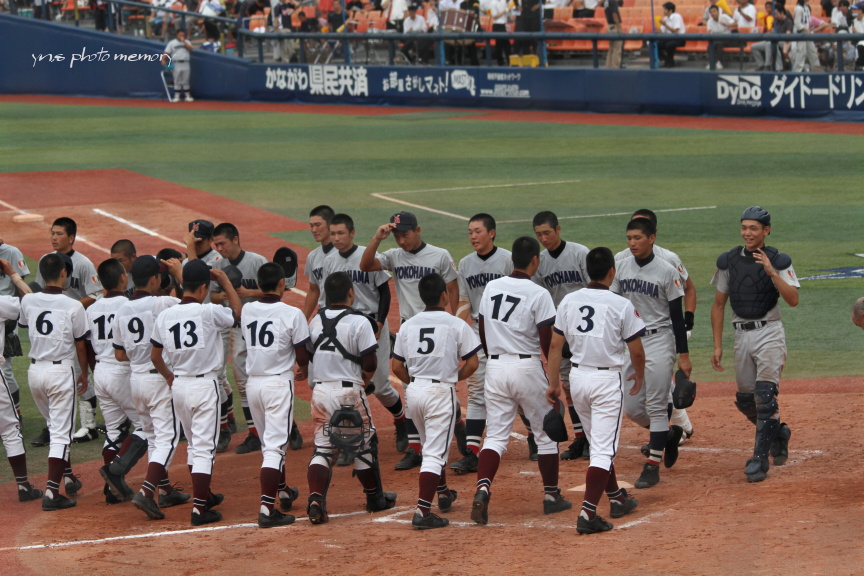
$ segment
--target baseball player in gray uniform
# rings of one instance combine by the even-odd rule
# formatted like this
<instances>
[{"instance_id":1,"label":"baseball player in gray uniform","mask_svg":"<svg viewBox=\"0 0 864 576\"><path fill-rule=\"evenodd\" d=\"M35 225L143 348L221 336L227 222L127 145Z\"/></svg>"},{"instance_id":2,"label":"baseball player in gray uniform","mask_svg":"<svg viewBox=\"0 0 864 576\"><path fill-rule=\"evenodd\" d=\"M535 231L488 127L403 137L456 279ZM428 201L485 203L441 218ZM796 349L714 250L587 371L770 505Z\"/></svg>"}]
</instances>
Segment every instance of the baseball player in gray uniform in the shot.
<instances>
[{"instance_id":1,"label":"baseball player in gray uniform","mask_svg":"<svg viewBox=\"0 0 864 576\"><path fill-rule=\"evenodd\" d=\"M670 263L679 272L684 292L684 312L685 326L688 336L688 340L693 329L697 302L697 295L695 286L685 266L677 254L655 244L653 248L654 255ZM670 433L677 437L680 436L679 445L692 436L694 430L686 409L678 409L673 406L672 411ZM639 209L634 212L631 218L648 218L657 228L657 218L655 213L648 209ZM628 248L621 251L615 256L616 262L630 257L632 254ZM646 444L642 451L647 455L649 448Z\"/></svg>"},{"instance_id":2,"label":"baseball player in gray uniform","mask_svg":"<svg viewBox=\"0 0 864 576\"><path fill-rule=\"evenodd\" d=\"M153 346L151 356L154 366L171 386L176 410L188 439L188 461L191 471L193 490L193 509L190 522L196 526L221 520L221 513L211 509L223 500L222 494L212 494L210 488L216 443L219 432L219 395L218 371L223 364L220 330L231 327L240 319L242 307L238 296L224 272L218 269L212 269L201 261L192 260L183 267L183 298L180 304L164 310L156 320L151 339ZM211 280L216 280L227 295L229 307L202 303L208 293ZM133 504L153 519L164 517L153 499L144 497L140 492L133 499Z\"/></svg>"},{"instance_id":3,"label":"baseball player in gray uniform","mask_svg":"<svg viewBox=\"0 0 864 576\"><path fill-rule=\"evenodd\" d=\"M474 251L461 260L458 267L459 275L460 305L458 316L467 322L469 315L472 320L472 329L479 338L479 308L483 293L488 282L510 274L513 270L512 258L509 250L495 246L494 241L497 235L495 220L490 214L481 213L472 217L468 224L469 240ZM472 473L477 471L478 455L486 423L486 408L484 390L485 371L487 358L481 347L477 354L479 366L467 380L468 400L466 419L466 442L468 451L461 460L451 464L450 468L457 474Z\"/></svg>"},{"instance_id":4,"label":"baseball player in gray uniform","mask_svg":"<svg viewBox=\"0 0 864 576\"><path fill-rule=\"evenodd\" d=\"M11 384L7 379L4 372L0 372L0 421L0 434L7 457L16 480L19 503L40 499L43 495L42 491L35 488L28 480L26 456L21 431L21 418L17 408ZM0 258L0 272L3 280L7 281L22 295L32 292L10 261ZM20 301L17 295L1 294L0 299L0 322L17 322L20 314ZM5 345L5 329L0 334L0 344ZM9 359L4 358L4 362L10 362Z\"/></svg>"},{"instance_id":5,"label":"baseball player in gray uniform","mask_svg":"<svg viewBox=\"0 0 864 576\"><path fill-rule=\"evenodd\" d=\"M67 255L71 260L73 268L66 281L63 292L67 297L80 301L85 309L102 296L103 287L99 281L95 267L87 257L73 249L77 233L77 223L70 218L62 217L54 220L50 233L51 244L55 252ZM79 404L80 427L73 436L73 442L80 443L98 438L96 419L97 400L94 386L88 386L82 395ZM47 285L40 271L37 275L35 282L43 288ZM76 368L77 375L80 368Z\"/></svg>"},{"instance_id":6,"label":"baseball player in gray uniform","mask_svg":"<svg viewBox=\"0 0 864 576\"><path fill-rule=\"evenodd\" d=\"M644 378L645 355L640 338L645 332L645 326L631 302L608 291L615 276L615 262L610 249L601 247L591 250L586 257L586 267L591 281L587 289L567 295L558 306L549 358L550 382L546 397L554 407L560 397L559 366L566 341L573 356L569 360L573 367L571 372L573 400L591 446L590 464L586 474L586 491L577 525L577 532L587 534L611 530L612 525L596 513L597 506L604 490L610 501L610 515L614 518L622 517L635 509L639 502L618 485L613 461L618 449L622 419L622 400L625 390L631 395L638 393ZM625 357L625 343L634 369L632 386L623 382L622 373Z\"/></svg>"},{"instance_id":7,"label":"baseball player in gray uniform","mask_svg":"<svg viewBox=\"0 0 864 576\"><path fill-rule=\"evenodd\" d=\"M536 237L544 248L540 258L540 266L532 279L550 292L556 307L566 295L583 288L589 283L585 269L585 258L588 252L588 248L580 244L563 240L560 233L561 229L556 215L550 211L543 211L535 215L532 223ZM565 361L561 366L560 380L563 385L569 414L573 425L574 439L568 448L560 454L561 460L572 460L586 455L588 448L578 414L574 408L570 393L569 377L570 363ZM536 446L532 445L533 436L529 434L529 448L536 454ZM569 356L569 351L565 349L564 354Z\"/></svg>"},{"instance_id":8,"label":"baseball player in gray uniform","mask_svg":"<svg viewBox=\"0 0 864 576\"><path fill-rule=\"evenodd\" d=\"M753 457L746 462L745 474L749 482L761 482L768 476L770 454L775 465L783 465L788 457L788 443L792 433L789 426L781 422L778 400L779 383L787 352L779 302L780 298L793 308L799 304L799 283L789 256L764 243L771 231L771 217L768 211L758 205L746 208L741 217L741 235L744 243L721 255L717 262L717 271L711 283L717 288L711 314L714 349L711 363L715 370L722 371L722 340L726 301L731 303L733 325L735 329L734 357L737 388L735 405L756 427Z\"/></svg>"},{"instance_id":9,"label":"baseball player in gray uniform","mask_svg":"<svg viewBox=\"0 0 864 576\"><path fill-rule=\"evenodd\" d=\"M464 321L447 313L445 309L449 299L445 282L440 275L433 273L421 279L418 285L420 296L427 308L402 325L395 343L392 362L394 375L413 384L406 390L412 419L417 427L425 451L419 478L419 492L417 509L411 522L414 529L432 529L447 526L449 521L431 513L432 500L437 491L440 512L448 512L456 498L456 492L447 487L445 468L457 417L456 383L469 376L478 366L477 352L482 348L479 338Z\"/></svg>"},{"instance_id":10,"label":"baseball player in gray uniform","mask_svg":"<svg viewBox=\"0 0 864 576\"><path fill-rule=\"evenodd\" d=\"M381 404L393 415L396 432L396 447L398 452L404 452L408 447L408 441L405 412L401 398L390 382L389 358L390 346L390 333L387 318L391 304L390 276L384 271L365 272L360 269L360 259L365 251L365 247L355 245L353 241L355 234L353 219L346 214L336 214L330 223L330 237L334 247L324 260L322 279L340 270L346 272L352 277L355 295L353 307L357 310L376 319L378 326L377 334L378 346L378 365L371 382L374 387L374 394ZM343 452L337 462L341 467L350 464Z\"/></svg>"},{"instance_id":11,"label":"baseball player in gray uniform","mask_svg":"<svg viewBox=\"0 0 864 576\"><path fill-rule=\"evenodd\" d=\"M238 228L231 223L221 223L215 228L211 244L222 257L213 267L222 269L230 265L236 267L242 275L239 286L236 291L243 305L255 301L264 294L258 286L257 275L259 268L268 262L265 257L242 249ZM261 450L261 441L249 405L246 393L247 376L246 371L246 345L241 327L235 327L226 331L229 339L229 351L235 380L248 430L247 438L234 449L237 454L244 454ZM226 304L223 291L216 285L211 285L211 302L219 304ZM224 422L221 432L224 434L228 422Z\"/></svg>"},{"instance_id":12,"label":"baseball player in gray uniform","mask_svg":"<svg viewBox=\"0 0 864 576\"><path fill-rule=\"evenodd\" d=\"M354 298L353 282L347 272L334 272L323 282L327 306L316 314L309 326L311 352L318 358L319 366L315 373L312 401L312 410L315 427L315 449L307 473L310 494L307 509L310 524L320 524L328 522L326 498L337 448L341 450L352 450L354 465L354 474L363 486L366 497L366 511L374 512L392 508L395 504L397 494L383 491L377 456L377 439L367 397L364 390L377 367L377 343L372 325L373 321L351 308ZM344 419L350 422L350 432L343 432ZM336 445L344 435L346 444Z\"/></svg>"},{"instance_id":13,"label":"baseball player in gray uniform","mask_svg":"<svg viewBox=\"0 0 864 576\"><path fill-rule=\"evenodd\" d=\"M5 325L5 345L3 349L3 357L4 361L0 366L0 373L5 380L8 389L12 395L16 411L20 413L20 395L19 386L15 377L13 367L13 358L17 356L23 356L17 330L17 315L16 318L7 321ZM13 274L17 274L26 283L26 279L30 272L23 255L18 248L4 243L0 240L0 259L4 260L9 263ZM0 271L0 296L13 296L18 300L20 291L12 279L12 275Z\"/></svg>"},{"instance_id":14,"label":"baseball player in gray uniform","mask_svg":"<svg viewBox=\"0 0 864 576\"><path fill-rule=\"evenodd\" d=\"M310 231L313 237L320 245L310 252L307 256L303 273L309 278L309 286L304 304L304 313L307 319L311 319L316 308L325 307L325 296L321 287L324 281L323 261L333 248L333 244L330 238L329 226L332 219L335 214L332 208L323 204L311 209L309 221Z\"/></svg>"},{"instance_id":15,"label":"baseball player in gray uniform","mask_svg":"<svg viewBox=\"0 0 864 576\"><path fill-rule=\"evenodd\" d=\"M292 425L295 395L294 385L295 367L299 367L301 379L305 377L305 369L309 359L306 346L309 341L308 325L301 310L281 302L285 289L285 274L281 267L273 263L266 263L257 270L256 286L262 291L262 296L258 301L247 303L243 311L243 335L246 344L245 371L248 375L246 394L250 411L260 427L263 460L260 475L261 496L258 525L263 528L287 525L295 520L294 516L275 509L276 497L285 509L289 509L297 493L297 489L285 486L285 451Z\"/></svg>"},{"instance_id":16,"label":"baseball player in gray uniform","mask_svg":"<svg viewBox=\"0 0 864 576\"><path fill-rule=\"evenodd\" d=\"M147 473L139 493L140 497L152 499L158 493L158 509L185 503L191 496L172 486L167 471L175 454L180 435L180 422L176 415L171 389L165 379L155 368L152 361L152 338L155 321L161 312L178 304L180 300L160 293L163 282L160 262L152 256L144 255L135 259L131 271L136 288L130 300L116 311L113 326L113 345L115 358L121 362L128 362L130 370L130 391L140 426L123 444L111 464L99 470L110 487L128 473L144 453L148 455ZM178 281L182 280L182 267L179 259L174 258L163 263ZM116 487L112 492L120 492Z\"/></svg>"},{"instance_id":17,"label":"baseball player in gray uniform","mask_svg":"<svg viewBox=\"0 0 864 576\"><path fill-rule=\"evenodd\" d=\"M425 243L420 236L421 231L415 215L409 212L402 211L390 217L390 222L379 227L363 253L360 263L360 270L367 272L386 270L392 272L399 305L401 322L405 322L425 308L416 286L421 278L431 273L438 273L444 278L447 285L451 313L455 314L458 308L459 294L458 277L452 257L446 250ZM409 445L404 457L396 466L396 470L406 470L419 466L422 461L422 449L416 428L409 417L406 422ZM379 254L377 250L383 240L392 234L398 246ZM464 432L464 423L460 419L461 433L457 430L457 437Z\"/></svg>"},{"instance_id":18,"label":"baseball player in gray uniform","mask_svg":"<svg viewBox=\"0 0 864 576\"><path fill-rule=\"evenodd\" d=\"M72 261L66 254L47 254L39 262L39 272L46 286L41 293L27 294L22 298L19 326L29 329L30 348L29 355L31 364L28 373L28 383L37 407L48 423L50 438L47 487L42 502L43 511L53 511L75 506L76 501L67 496L75 496L83 484L71 471L70 446L74 429L75 390L83 394L88 386L88 367L86 353L87 322L85 310L81 302L63 295L63 286L68 283L68 275L72 269ZM60 495L59 490L61 480L64 484L66 496ZM76 376L76 361L81 370Z\"/></svg>"},{"instance_id":19,"label":"baseball player in gray uniform","mask_svg":"<svg viewBox=\"0 0 864 576\"><path fill-rule=\"evenodd\" d=\"M679 435L671 435L669 421L669 401L672 385L672 378L677 354L679 367L689 379L691 371L683 313L683 288L678 271L670 264L654 255L652 249L656 236L653 223L645 217L629 220L626 230L628 243L632 256L617 263L616 276L610 290L631 301L646 325L646 332L642 339L646 357L644 385L637 395L625 395L624 406L627 417L639 425L649 429L649 455L635 487L644 489L659 483L659 466L661 458L667 468L673 466L677 460ZM634 372L633 364L628 362L625 367L625 377L629 378Z\"/></svg>"},{"instance_id":20,"label":"baseball player in gray uniform","mask_svg":"<svg viewBox=\"0 0 864 576\"><path fill-rule=\"evenodd\" d=\"M540 245L535 238L519 237L512 245L513 274L488 282L479 309L480 337L488 358L485 382L485 395L487 407L487 434L478 458L477 488L472 505L471 519L480 524L487 524L491 485L509 441L514 419L520 409L534 429L538 450L538 466L544 487L543 514L557 513L571 508L572 504L561 496L558 486L559 459L557 443L551 440L543 429L543 420L548 408L546 402L547 379L543 367L541 351L548 356L552 325L555 320L555 307L549 292L531 281L540 264Z\"/></svg>"},{"instance_id":21,"label":"baseball player in gray uniform","mask_svg":"<svg viewBox=\"0 0 864 576\"><path fill-rule=\"evenodd\" d=\"M127 239L122 239L115 242L110 249L110 256L120 262L126 272L128 280L127 285L124 290L124 294L127 298L131 296L135 288L131 273L131 267L137 257L136 249L133 242Z\"/></svg>"},{"instance_id":22,"label":"baseball player in gray uniform","mask_svg":"<svg viewBox=\"0 0 864 576\"><path fill-rule=\"evenodd\" d=\"M175 103L179 102L185 98L185 102L194 102L190 88L191 68L190 61L193 48L192 44L187 41L185 35L185 30L179 29L176 32L176 38L172 40L166 45L162 59L163 66L167 58L174 66L173 72L175 93L171 101Z\"/></svg>"}]
</instances>

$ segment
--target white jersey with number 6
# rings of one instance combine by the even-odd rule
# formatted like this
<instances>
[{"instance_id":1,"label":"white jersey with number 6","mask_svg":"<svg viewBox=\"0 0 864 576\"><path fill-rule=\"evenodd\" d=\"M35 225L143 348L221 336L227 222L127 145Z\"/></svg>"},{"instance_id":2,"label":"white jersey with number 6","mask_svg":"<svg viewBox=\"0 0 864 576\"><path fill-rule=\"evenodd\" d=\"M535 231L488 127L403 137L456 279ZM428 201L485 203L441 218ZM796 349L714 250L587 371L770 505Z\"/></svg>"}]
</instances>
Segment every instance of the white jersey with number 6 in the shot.
<instances>
[{"instance_id":1,"label":"white jersey with number 6","mask_svg":"<svg viewBox=\"0 0 864 576\"><path fill-rule=\"evenodd\" d=\"M233 311L228 308L210 303L182 302L178 305L163 311L157 318L151 339L152 345L164 349L164 356L166 363L178 377L191 377L220 370L223 365L222 339L219 330L232 327L235 323Z\"/></svg>"},{"instance_id":2,"label":"white jersey with number 6","mask_svg":"<svg viewBox=\"0 0 864 576\"><path fill-rule=\"evenodd\" d=\"M487 285L480 306L479 314L483 318L487 355L512 354L539 355L541 350L538 327L551 324L555 321L555 309L552 298L548 291L526 277L507 276L494 280Z\"/></svg>"},{"instance_id":3,"label":"white jersey with number 6","mask_svg":"<svg viewBox=\"0 0 864 576\"><path fill-rule=\"evenodd\" d=\"M181 300L168 296L160 296L144 295L134 297L124 304L117 312L114 319L114 335L113 348L125 351L130 360L130 364L133 372L145 373L152 369L151 352L152 348L151 339L156 319L161 312L178 304Z\"/></svg>"},{"instance_id":4,"label":"white jersey with number 6","mask_svg":"<svg viewBox=\"0 0 864 576\"><path fill-rule=\"evenodd\" d=\"M456 383L458 379L458 371L460 360L468 359L480 349L481 345L479 339L468 324L443 310L421 312L402 325L396 339L392 357L404 362L408 371L412 378L422 378L447 383Z\"/></svg>"},{"instance_id":5,"label":"white jersey with number 6","mask_svg":"<svg viewBox=\"0 0 864 576\"><path fill-rule=\"evenodd\" d=\"M301 310L278 301L265 301L247 303L243 309L242 330L247 350L246 369L249 376L260 376L277 375L293 371L296 363L295 347L303 346L309 339L308 326Z\"/></svg>"},{"instance_id":6,"label":"white jersey with number 6","mask_svg":"<svg viewBox=\"0 0 864 576\"><path fill-rule=\"evenodd\" d=\"M66 297L62 292L44 292L27 294L22 298L19 326L29 329L30 349L29 358L39 361L59 361L66 360L75 361L77 357L75 341L86 339L88 332L88 327L85 309L79 301Z\"/></svg>"}]
</instances>

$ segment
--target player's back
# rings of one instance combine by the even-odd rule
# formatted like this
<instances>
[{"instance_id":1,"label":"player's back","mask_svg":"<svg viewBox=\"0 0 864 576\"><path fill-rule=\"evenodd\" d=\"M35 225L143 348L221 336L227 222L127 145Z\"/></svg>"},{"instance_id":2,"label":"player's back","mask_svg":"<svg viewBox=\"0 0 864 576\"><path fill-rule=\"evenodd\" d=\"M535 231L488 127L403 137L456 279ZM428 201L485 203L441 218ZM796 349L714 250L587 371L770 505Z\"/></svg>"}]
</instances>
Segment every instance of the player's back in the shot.
<instances>
[{"instance_id":1,"label":"player's back","mask_svg":"<svg viewBox=\"0 0 864 576\"><path fill-rule=\"evenodd\" d=\"M538 326L553 323L555 316L554 304L548 291L532 281L526 276L520 277L506 276L488 283L481 302L480 313L483 317L486 346L488 355L505 354L516 354L539 355L541 351Z\"/></svg>"},{"instance_id":2,"label":"player's back","mask_svg":"<svg viewBox=\"0 0 864 576\"><path fill-rule=\"evenodd\" d=\"M93 303L86 311L90 333L90 341L96 356L96 360L100 362L117 363L114 353L113 340L113 332L114 322L117 312L129 301L125 296L112 294L100 299Z\"/></svg>"},{"instance_id":3,"label":"player's back","mask_svg":"<svg viewBox=\"0 0 864 576\"><path fill-rule=\"evenodd\" d=\"M458 379L458 370L461 359L469 357L481 347L479 341L464 321L442 310L420 312L400 327L393 354L394 357L405 362L408 371L412 378L425 378L447 383L455 383Z\"/></svg>"},{"instance_id":4,"label":"player's back","mask_svg":"<svg viewBox=\"0 0 864 576\"><path fill-rule=\"evenodd\" d=\"M55 361L72 360L76 358L75 340L87 337L87 319L82 303L67 297L62 292L44 291L25 295L21 302L21 316L18 323L29 330L30 349L29 358L39 361Z\"/></svg>"},{"instance_id":5,"label":"player's back","mask_svg":"<svg viewBox=\"0 0 864 576\"><path fill-rule=\"evenodd\" d=\"M249 376L264 376L281 374L293 370L296 360L295 347L309 340L308 326L302 311L297 308L278 301L255 301L244 306L242 323L244 339L247 347L246 369Z\"/></svg>"},{"instance_id":6,"label":"player's back","mask_svg":"<svg viewBox=\"0 0 864 576\"><path fill-rule=\"evenodd\" d=\"M181 303L165 310L157 318L152 337L153 346L163 347L166 362L172 369L176 376L195 376L217 371L221 368L223 361L222 341L219 330L233 326L234 318L231 309L209 303L203 304L194 301Z\"/></svg>"},{"instance_id":7,"label":"player's back","mask_svg":"<svg viewBox=\"0 0 864 576\"><path fill-rule=\"evenodd\" d=\"M152 347L151 340L156 319L162 311L178 304L181 300L168 296L159 296L146 295L132 298L119 308L114 318L114 347L124 349L130 361L133 372L146 372L152 369L151 354Z\"/></svg>"},{"instance_id":8,"label":"player's back","mask_svg":"<svg viewBox=\"0 0 864 576\"><path fill-rule=\"evenodd\" d=\"M315 349L313 358L314 366L314 377L316 382L343 381L362 382L362 373L360 364L344 357L332 338L323 334L324 327L320 312L314 316L309 325L310 339ZM336 306L322 309L327 319L332 320L343 314L335 326L335 337L348 353L356 357L360 357L376 350L378 346L369 318L351 310L344 306Z\"/></svg>"}]
</instances>

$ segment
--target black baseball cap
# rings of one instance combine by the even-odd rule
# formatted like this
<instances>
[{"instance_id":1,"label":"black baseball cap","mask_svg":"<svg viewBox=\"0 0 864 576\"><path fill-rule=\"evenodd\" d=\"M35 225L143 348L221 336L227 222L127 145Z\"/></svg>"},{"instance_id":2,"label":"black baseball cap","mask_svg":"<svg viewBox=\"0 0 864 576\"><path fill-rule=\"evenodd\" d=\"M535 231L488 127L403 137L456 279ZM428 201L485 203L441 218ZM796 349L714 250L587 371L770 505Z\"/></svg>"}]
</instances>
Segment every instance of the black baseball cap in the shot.
<instances>
[{"instance_id":1,"label":"black baseball cap","mask_svg":"<svg viewBox=\"0 0 864 576\"><path fill-rule=\"evenodd\" d=\"M201 219L188 223L188 230L195 233L193 234L200 239L207 239L212 238L215 228L214 224L209 221Z\"/></svg>"},{"instance_id":2,"label":"black baseball cap","mask_svg":"<svg viewBox=\"0 0 864 576\"><path fill-rule=\"evenodd\" d=\"M134 281L146 280L160 273L160 263L153 255L144 255L136 258L133 262L131 268L131 275Z\"/></svg>"},{"instance_id":3,"label":"black baseball cap","mask_svg":"<svg viewBox=\"0 0 864 576\"><path fill-rule=\"evenodd\" d=\"M390 219L390 223L396 224L395 229L398 231L407 231L415 229L418 225L416 216L412 213L404 211L394 214Z\"/></svg>"},{"instance_id":4,"label":"black baseball cap","mask_svg":"<svg viewBox=\"0 0 864 576\"><path fill-rule=\"evenodd\" d=\"M68 254L58 252L57 254L64 262L65 268L67 273L67 277L71 276L73 271L73 262L71 258Z\"/></svg>"},{"instance_id":5,"label":"black baseball cap","mask_svg":"<svg viewBox=\"0 0 864 576\"><path fill-rule=\"evenodd\" d=\"M189 283L202 283L210 281L210 273L211 267L202 261L200 260L191 260L183 266L183 271L182 276L184 284Z\"/></svg>"}]
</instances>

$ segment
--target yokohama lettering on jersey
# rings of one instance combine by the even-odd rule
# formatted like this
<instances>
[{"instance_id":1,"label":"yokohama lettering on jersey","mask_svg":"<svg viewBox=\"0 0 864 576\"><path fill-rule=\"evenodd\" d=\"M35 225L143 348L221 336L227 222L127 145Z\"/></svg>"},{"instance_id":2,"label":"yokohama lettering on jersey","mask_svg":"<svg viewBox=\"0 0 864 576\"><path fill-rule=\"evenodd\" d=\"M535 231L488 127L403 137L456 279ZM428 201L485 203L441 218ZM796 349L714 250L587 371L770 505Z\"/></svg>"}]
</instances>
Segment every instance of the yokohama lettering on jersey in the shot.
<instances>
[{"instance_id":1,"label":"yokohama lettering on jersey","mask_svg":"<svg viewBox=\"0 0 864 576\"><path fill-rule=\"evenodd\" d=\"M655 257L647 264L641 267L632 256L617 263L615 279L610 289L631 301L649 330L671 327L669 302L683 296L683 283L676 268L662 259Z\"/></svg>"},{"instance_id":2,"label":"yokohama lettering on jersey","mask_svg":"<svg viewBox=\"0 0 864 576\"><path fill-rule=\"evenodd\" d=\"M152 347L151 340L156 318L165 310L179 304L180 300L169 296L156 296L146 295L131 299L122 306L116 313L114 321L114 335L113 348L125 351L130 360L132 371L138 373L145 373L152 369L151 353Z\"/></svg>"},{"instance_id":3,"label":"yokohama lettering on jersey","mask_svg":"<svg viewBox=\"0 0 864 576\"><path fill-rule=\"evenodd\" d=\"M86 313L90 330L89 339L93 348L98 361L115 364L119 364L115 357L113 343L113 331L116 314L128 301L127 297L112 294L98 300L87 309Z\"/></svg>"},{"instance_id":4,"label":"yokohama lettering on jersey","mask_svg":"<svg viewBox=\"0 0 864 576\"><path fill-rule=\"evenodd\" d=\"M541 351L538 326L553 324L555 317L555 307L548 291L526 278L516 278L509 276L494 280L487 285L481 303L479 313L483 320L486 346L488 355L501 354L517 354L540 355Z\"/></svg>"},{"instance_id":5,"label":"yokohama lettering on jersey","mask_svg":"<svg viewBox=\"0 0 864 576\"><path fill-rule=\"evenodd\" d=\"M326 339L314 349L314 378L316 382L335 381L349 381L362 384L362 371L360 365L345 358L333 343ZM378 344L368 318L357 314L347 314L336 325L337 340L350 354L361 357L378 349ZM309 323L310 347L316 344L324 329L320 317L317 313ZM345 310L344 306L325 309L326 318L334 318Z\"/></svg>"},{"instance_id":6,"label":"yokohama lettering on jersey","mask_svg":"<svg viewBox=\"0 0 864 576\"><path fill-rule=\"evenodd\" d=\"M87 317L83 306L79 301L66 297L63 293L41 292L26 294L21 301L21 314L18 322L21 327L29 329L30 350L29 357L34 360L44 361L74 360L77 356L75 341L85 340L88 334Z\"/></svg>"},{"instance_id":7,"label":"yokohama lettering on jersey","mask_svg":"<svg viewBox=\"0 0 864 576\"><path fill-rule=\"evenodd\" d=\"M319 287L320 291L318 302L318 308L325 307L326 299L323 287L326 277L324 273L324 260L333 249L333 245L329 244L325 247L320 245L310 252L307 256L303 273L309 278L309 282Z\"/></svg>"},{"instance_id":8,"label":"yokohama lettering on jersey","mask_svg":"<svg viewBox=\"0 0 864 576\"><path fill-rule=\"evenodd\" d=\"M374 316L378 314L379 298L378 287L389 282L390 276L384 271L364 272L359 269L359 264L366 247L354 245L345 255L334 249L328 254L323 263L324 279L333 273L341 271L349 274L354 285L355 297L353 307L362 312ZM376 252L376 258L380 257Z\"/></svg>"},{"instance_id":9,"label":"yokohama lettering on jersey","mask_svg":"<svg viewBox=\"0 0 864 576\"><path fill-rule=\"evenodd\" d=\"M557 258L552 256L548 250L543 250L540 255L540 265L533 278L535 282L549 291L552 296L554 304L557 306L566 295L570 293L585 287L589 282L585 268L585 259L589 251L587 247L577 243L561 241L565 244Z\"/></svg>"},{"instance_id":10,"label":"yokohama lettering on jersey","mask_svg":"<svg viewBox=\"0 0 864 576\"><path fill-rule=\"evenodd\" d=\"M242 330L247 349L246 370L249 376L262 376L277 375L294 371L296 356L295 348L306 345L309 340L308 326L301 310L278 301L258 301L250 303L243 307Z\"/></svg>"},{"instance_id":11,"label":"yokohama lettering on jersey","mask_svg":"<svg viewBox=\"0 0 864 576\"><path fill-rule=\"evenodd\" d=\"M460 360L465 360L476 354L481 347L480 340L467 323L443 310L421 312L402 325L396 339L392 357L404 362L410 375L415 378L435 379L445 383L456 383L458 379L458 371Z\"/></svg>"},{"instance_id":12,"label":"yokohama lettering on jersey","mask_svg":"<svg viewBox=\"0 0 864 576\"><path fill-rule=\"evenodd\" d=\"M460 299L468 298L470 305L470 314L476 325L479 314L480 303L485 289L488 283L494 280L510 274L513 270L512 255L510 251L499 247L494 247L492 252L484 259L474 252L466 256L460 261L458 270L460 275Z\"/></svg>"},{"instance_id":13,"label":"yokohama lettering on jersey","mask_svg":"<svg viewBox=\"0 0 864 576\"><path fill-rule=\"evenodd\" d=\"M219 330L232 327L235 323L232 309L210 303L182 302L178 305L165 310L157 317L151 339L152 345L163 349L163 357L176 376L190 377L219 370L223 364L223 345Z\"/></svg>"},{"instance_id":14,"label":"yokohama lettering on jersey","mask_svg":"<svg viewBox=\"0 0 864 576\"><path fill-rule=\"evenodd\" d=\"M604 289L587 288L566 296L558 306L554 329L558 333L564 335L573 355L570 361L575 364L594 367L622 368L626 358L624 343L643 333L645 329L644 323L629 300Z\"/></svg>"},{"instance_id":15,"label":"yokohama lettering on jersey","mask_svg":"<svg viewBox=\"0 0 864 576\"><path fill-rule=\"evenodd\" d=\"M402 320L406 321L426 308L420 297L417 287L420 279L429 274L436 273L440 274L447 283L455 280L459 277L452 258L446 250L429 244L423 243L419 249L413 252L408 252L399 248L394 248L381 253L378 257L382 269L392 271Z\"/></svg>"}]
</instances>

